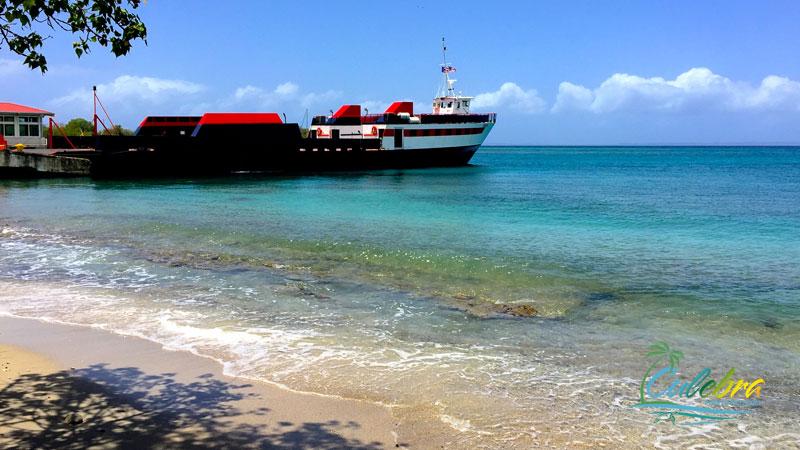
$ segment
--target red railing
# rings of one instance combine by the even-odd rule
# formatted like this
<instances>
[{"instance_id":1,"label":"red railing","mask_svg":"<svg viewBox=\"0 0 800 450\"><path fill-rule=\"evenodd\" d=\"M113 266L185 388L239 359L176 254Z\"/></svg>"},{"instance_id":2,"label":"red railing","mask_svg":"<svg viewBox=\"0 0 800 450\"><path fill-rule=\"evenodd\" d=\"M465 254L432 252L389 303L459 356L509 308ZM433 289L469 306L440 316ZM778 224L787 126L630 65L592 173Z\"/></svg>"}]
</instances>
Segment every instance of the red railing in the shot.
<instances>
[{"instance_id":1,"label":"red railing","mask_svg":"<svg viewBox=\"0 0 800 450\"><path fill-rule=\"evenodd\" d=\"M106 131L110 136L112 133L106 126L97 114L96 104L100 104L102 110L105 114L107 118L112 126L112 130L119 136L119 133L116 127L98 96L96 90L96 86L93 86L94 106L94 118L93 135L97 136L97 122L100 121Z\"/></svg>"},{"instance_id":2,"label":"red railing","mask_svg":"<svg viewBox=\"0 0 800 450\"><path fill-rule=\"evenodd\" d=\"M55 126L67 141L74 151L76 148L68 137L58 124L54 121L52 117L49 117L49 136L48 143L51 150L53 149L53 127Z\"/></svg>"},{"instance_id":3,"label":"red railing","mask_svg":"<svg viewBox=\"0 0 800 450\"><path fill-rule=\"evenodd\" d=\"M99 117L94 118L101 123L100 124L103 126L103 127L108 135L113 135L112 133L104 123ZM96 129L96 124L95 127ZM113 123L112 124L113 126Z\"/></svg>"}]
</instances>

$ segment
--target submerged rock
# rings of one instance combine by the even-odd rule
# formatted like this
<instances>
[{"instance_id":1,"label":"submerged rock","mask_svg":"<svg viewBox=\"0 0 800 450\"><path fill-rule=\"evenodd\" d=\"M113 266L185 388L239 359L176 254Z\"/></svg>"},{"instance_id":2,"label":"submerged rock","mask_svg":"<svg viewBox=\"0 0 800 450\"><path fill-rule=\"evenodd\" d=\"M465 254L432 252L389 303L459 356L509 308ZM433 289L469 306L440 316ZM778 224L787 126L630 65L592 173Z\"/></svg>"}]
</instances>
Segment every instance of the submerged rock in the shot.
<instances>
[{"instance_id":1,"label":"submerged rock","mask_svg":"<svg viewBox=\"0 0 800 450\"><path fill-rule=\"evenodd\" d=\"M523 317L535 317L540 314L532 304L509 304L495 303L488 299L477 298L471 295L459 292L451 295L449 295L438 292L433 294L438 297L444 297L443 303L447 306L464 312L470 315L481 318L494 318L500 316Z\"/></svg>"},{"instance_id":2,"label":"submerged rock","mask_svg":"<svg viewBox=\"0 0 800 450\"><path fill-rule=\"evenodd\" d=\"M761 322L765 327L773 329L779 329L783 327L783 325L775 318L769 317L771 318L765 318L761 320Z\"/></svg>"},{"instance_id":3,"label":"submerged rock","mask_svg":"<svg viewBox=\"0 0 800 450\"><path fill-rule=\"evenodd\" d=\"M533 317L538 315L538 311L531 305L498 305L501 309L503 313L516 317Z\"/></svg>"}]
</instances>

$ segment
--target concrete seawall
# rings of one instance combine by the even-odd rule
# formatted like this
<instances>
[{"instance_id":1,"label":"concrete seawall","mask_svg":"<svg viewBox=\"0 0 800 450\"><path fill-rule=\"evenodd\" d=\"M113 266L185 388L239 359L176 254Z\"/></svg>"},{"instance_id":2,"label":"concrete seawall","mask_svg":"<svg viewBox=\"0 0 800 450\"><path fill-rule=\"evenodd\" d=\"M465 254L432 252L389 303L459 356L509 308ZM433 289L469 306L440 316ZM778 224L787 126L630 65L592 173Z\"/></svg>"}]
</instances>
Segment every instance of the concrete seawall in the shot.
<instances>
[{"instance_id":1,"label":"concrete seawall","mask_svg":"<svg viewBox=\"0 0 800 450\"><path fill-rule=\"evenodd\" d=\"M55 176L88 176L90 172L90 161L86 159L15 152L9 151L0 151L0 178L21 178Z\"/></svg>"}]
</instances>

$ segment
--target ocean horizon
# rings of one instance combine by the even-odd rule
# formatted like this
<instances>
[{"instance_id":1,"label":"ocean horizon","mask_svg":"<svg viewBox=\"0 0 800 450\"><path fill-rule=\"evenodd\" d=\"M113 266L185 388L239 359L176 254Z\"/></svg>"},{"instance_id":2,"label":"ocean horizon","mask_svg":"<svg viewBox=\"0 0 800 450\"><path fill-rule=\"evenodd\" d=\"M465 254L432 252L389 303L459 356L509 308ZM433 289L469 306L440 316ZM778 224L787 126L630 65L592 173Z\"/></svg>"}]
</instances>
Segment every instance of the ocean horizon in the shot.
<instances>
[{"instance_id":1,"label":"ocean horizon","mask_svg":"<svg viewBox=\"0 0 800 450\"><path fill-rule=\"evenodd\" d=\"M493 146L483 146L467 167L302 174L240 174L228 177L133 180L53 179L0 181L0 314L91 327L155 341L167 349L189 351L218 361L229 375L275 384L293 390L391 405L399 415L427 413L464 436L464 448L525 447L547 436L613 445L687 446L701 444L782 446L795 443L800 354L800 146L663 146ZM758 412L732 422L678 426L653 423L654 416L630 407L640 401L640 382L648 369L648 348L663 342L682 353L678 374L688 380L707 367L718 381L734 366L737 380L764 379Z\"/></svg>"}]
</instances>

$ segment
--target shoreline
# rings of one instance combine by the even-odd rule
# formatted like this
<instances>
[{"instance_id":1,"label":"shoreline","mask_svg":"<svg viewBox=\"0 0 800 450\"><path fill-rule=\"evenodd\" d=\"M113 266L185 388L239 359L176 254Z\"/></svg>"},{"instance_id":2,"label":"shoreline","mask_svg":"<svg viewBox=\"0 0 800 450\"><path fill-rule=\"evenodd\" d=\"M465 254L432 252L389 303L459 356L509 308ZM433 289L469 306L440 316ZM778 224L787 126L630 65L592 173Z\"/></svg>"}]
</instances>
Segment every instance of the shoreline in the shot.
<instances>
[{"instance_id":1,"label":"shoreline","mask_svg":"<svg viewBox=\"0 0 800 450\"><path fill-rule=\"evenodd\" d=\"M158 343L94 328L45 322L34 319L0 316L0 362L5 370L0 381L0 398L5 398L7 406L0 410L0 447L30 446L39 448L100 445L119 447L163 446L214 447L230 445L240 447L379 448L416 447L442 441L440 445L453 444L430 419L417 424L399 424L389 407L363 401L294 392L265 382L232 377L223 374L223 366L216 361L187 352L166 350ZM65 424L64 417L71 412L80 413L86 422L76 425Z\"/></svg>"}]
</instances>

